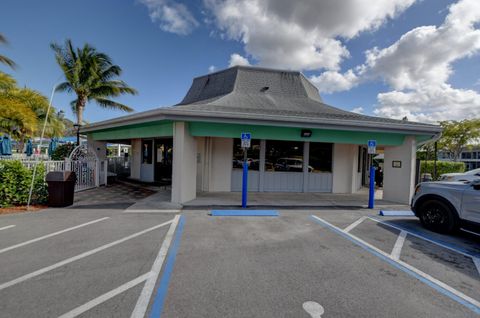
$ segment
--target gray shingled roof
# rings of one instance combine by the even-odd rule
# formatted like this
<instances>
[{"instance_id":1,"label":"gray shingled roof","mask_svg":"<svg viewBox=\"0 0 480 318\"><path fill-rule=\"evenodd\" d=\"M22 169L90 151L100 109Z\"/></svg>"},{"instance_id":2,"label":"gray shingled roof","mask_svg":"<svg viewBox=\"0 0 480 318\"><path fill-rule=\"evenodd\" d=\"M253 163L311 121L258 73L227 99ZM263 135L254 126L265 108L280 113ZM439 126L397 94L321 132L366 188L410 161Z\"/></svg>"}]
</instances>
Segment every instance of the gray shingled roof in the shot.
<instances>
[{"instance_id":1,"label":"gray shingled roof","mask_svg":"<svg viewBox=\"0 0 480 318\"><path fill-rule=\"evenodd\" d=\"M435 134L441 131L439 126L413 122L363 115L343 110L324 104L316 87L300 72L275 70L255 67L238 66L195 78L189 90L183 100L177 105L156 109L92 125L84 131L92 131L109 123L121 122L128 123L129 119L138 122L139 119L153 120L159 116L166 119L234 122L263 123L302 126L332 128L367 129Z\"/></svg>"}]
</instances>

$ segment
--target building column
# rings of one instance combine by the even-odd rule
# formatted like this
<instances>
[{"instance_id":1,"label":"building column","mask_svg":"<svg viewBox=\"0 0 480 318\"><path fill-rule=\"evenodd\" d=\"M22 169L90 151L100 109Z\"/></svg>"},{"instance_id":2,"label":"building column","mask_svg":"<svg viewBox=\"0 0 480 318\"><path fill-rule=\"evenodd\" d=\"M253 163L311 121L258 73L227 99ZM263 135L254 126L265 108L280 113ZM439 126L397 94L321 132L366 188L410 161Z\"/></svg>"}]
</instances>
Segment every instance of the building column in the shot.
<instances>
[{"instance_id":1,"label":"building column","mask_svg":"<svg viewBox=\"0 0 480 318\"><path fill-rule=\"evenodd\" d=\"M171 201L174 203L178 203L182 204L196 198L196 184L197 164L196 160L197 152L197 147L195 138L190 135L188 127L188 123L182 122L175 122L173 129L173 157L172 180L172 188Z\"/></svg>"},{"instance_id":2,"label":"building column","mask_svg":"<svg viewBox=\"0 0 480 318\"><path fill-rule=\"evenodd\" d=\"M385 147L384 154L384 169L383 192L383 199L389 201L405 204L409 204L414 192L414 187L416 159L416 140L414 136L407 136L404 141L403 145L394 147Z\"/></svg>"},{"instance_id":3,"label":"building column","mask_svg":"<svg viewBox=\"0 0 480 318\"><path fill-rule=\"evenodd\" d=\"M337 143L333 145L332 179L332 193L346 193L348 194L356 192L356 186L355 184L356 180L354 175L357 174L356 158L357 154L357 146L350 144L339 144Z\"/></svg>"},{"instance_id":4,"label":"building column","mask_svg":"<svg viewBox=\"0 0 480 318\"><path fill-rule=\"evenodd\" d=\"M131 152L129 153L130 159L130 178L138 180L140 180L140 175L142 156L142 150L141 139L132 139L131 142Z\"/></svg>"}]
</instances>

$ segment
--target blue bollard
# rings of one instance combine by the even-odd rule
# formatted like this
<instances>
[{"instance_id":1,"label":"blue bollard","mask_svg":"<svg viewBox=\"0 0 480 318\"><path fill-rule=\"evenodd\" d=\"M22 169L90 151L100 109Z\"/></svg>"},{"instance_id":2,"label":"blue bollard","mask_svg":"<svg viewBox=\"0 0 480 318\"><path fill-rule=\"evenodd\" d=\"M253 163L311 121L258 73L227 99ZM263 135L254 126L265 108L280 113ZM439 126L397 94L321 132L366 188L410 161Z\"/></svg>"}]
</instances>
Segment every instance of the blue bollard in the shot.
<instances>
[{"instance_id":1,"label":"blue bollard","mask_svg":"<svg viewBox=\"0 0 480 318\"><path fill-rule=\"evenodd\" d=\"M369 198L368 207L369 209L373 209L374 207L374 202L375 184L375 168L376 167L372 166L370 168L370 174L369 193Z\"/></svg>"},{"instance_id":2,"label":"blue bollard","mask_svg":"<svg viewBox=\"0 0 480 318\"><path fill-rule=\"evenodd\" d=\"M242 189L242 208L246 208L247 207L247 203L248 179L248 164L247 160L244 160L243 167Z\"/></svg>"}]
</instances>

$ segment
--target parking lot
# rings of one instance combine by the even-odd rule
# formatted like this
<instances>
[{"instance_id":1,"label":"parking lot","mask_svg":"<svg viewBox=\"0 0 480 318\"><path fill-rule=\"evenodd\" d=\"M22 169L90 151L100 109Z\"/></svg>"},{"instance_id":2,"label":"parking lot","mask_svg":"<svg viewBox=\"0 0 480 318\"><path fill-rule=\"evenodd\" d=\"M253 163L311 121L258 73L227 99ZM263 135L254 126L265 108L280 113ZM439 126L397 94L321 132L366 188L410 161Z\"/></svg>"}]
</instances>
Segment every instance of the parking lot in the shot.
<instances>
[{"instance_id":1,"label":"parking lot","mask_svg":"<svg viewBox=\"0 0 480 318\"><path fill-rule=\"evenodd\" d=\"M183 210L180 215L173 213L126 213L123 206L115 209L97 208L51 209L38 213L0 216L0 311L2 317L274 317L468 317L480 314L480 277L479 273L480 237L466 232L454 237L439 235L423 230L415 218L393 218L379 217L372 210L328 208L304 210L279 210L279 217L211 217L208 210Z\"/></svg>"}]
</instances>

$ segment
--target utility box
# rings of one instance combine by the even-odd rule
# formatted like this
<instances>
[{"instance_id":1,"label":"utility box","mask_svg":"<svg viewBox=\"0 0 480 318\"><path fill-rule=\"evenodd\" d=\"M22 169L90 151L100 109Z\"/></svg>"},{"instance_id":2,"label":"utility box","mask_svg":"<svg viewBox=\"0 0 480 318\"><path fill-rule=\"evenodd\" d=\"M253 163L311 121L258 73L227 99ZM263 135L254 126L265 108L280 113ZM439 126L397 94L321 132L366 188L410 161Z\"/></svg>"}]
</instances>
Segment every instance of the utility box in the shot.
<instances>
[{"instance_id":1,"label":"utility box","mask_svg":"<svg viewBox=\"0 0 480 318\"><path fill-rule=\"evenodd\" d=\"M48 206L53 207L64 207L72 205L74 200L74 191L75 187L76 177L75 173L71 171L56 171L54 172L49 172L46 176L46 181L48 185Z\"/></svg>"}]
</instances>

